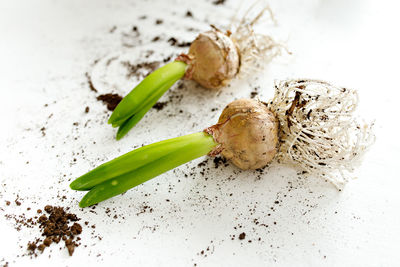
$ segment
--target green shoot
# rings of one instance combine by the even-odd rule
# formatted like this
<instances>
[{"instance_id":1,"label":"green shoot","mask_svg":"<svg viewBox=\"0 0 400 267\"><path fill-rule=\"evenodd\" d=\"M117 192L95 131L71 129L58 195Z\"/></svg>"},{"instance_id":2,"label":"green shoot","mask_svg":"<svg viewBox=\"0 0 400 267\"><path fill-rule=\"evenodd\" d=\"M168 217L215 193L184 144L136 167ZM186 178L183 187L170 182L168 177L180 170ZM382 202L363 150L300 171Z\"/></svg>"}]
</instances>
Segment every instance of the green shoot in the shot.
<instances>
[{"instance_id":1,"label":"green shoot","mask_svg":"<svg viewBox=\"0 0 400 267\"><path fill-rule=\"evenodd\" d=\"M100 176L104 173L98 170L99 176L93 174L97 169L94 170L87 174L90 176L83 179L88 181L85 186L79 187L74 184L79 178L71 184L71 188L81 190L90 188L90 190L83 198L80 203L80 207L86 207L100 202L120 194L157 176L163 173L187 162L207 154L217 145L212 136L202 132L166 140L158 143L143 147L141 151L134 153L136 150L129 153L108 163L104 172L110 175ZM136 157L139 162L133 168L129 166L129 162ZM153 149L148 149L151 145Z\"/></svg>"},{"instance_id":2,"label":"green shoot","mask_svg":"<svg viewBox=\"0 0 400 267\"><path fill-rule=\"evenodd\" d=\"M156 103L158 100L165 92L167 90L175 83L175 80L171 80L173 81L168 82L164 85L156 92L154 94L151 99L147 102L147 106L143 107L139 112L132 116L128 119L119 127L116 137L117 140L119 140L129 132L129 130L133 128L144 116Z\"/></svg>"},{"instance_id":3,"label":"green shoot","mask_svg":"<svg viewBox=\"0 0 400 267\"><path fill-rule=\"evenodd\" d=\"M71 189L78 190L89 190L96 185L117 176L127 173L158 159L178 149L185 147L189 144L195 142L200 141L204 139L204 133L200 132L175 138L162 141L138 148L134 150L101 165L89 172L79 177L70 184Z\"/></svg>"},{"instance_id":4,"label":"green shoot","mask_svg":"<svg viewBox=\"0 0 400 267\"><path fill-rule=\"evenodd\" d=\"M145 114L170 87L178 80L182 78L185 73L187 65L183 62L179 61L174 61L158 69L149 75L132 90L128 95L123 98L110 117L108 123L115 127L124 126L119 135L120 139L135 125L136 125ZM133 118L133 121L129 121Z\"/></svg>"}]
</instances>

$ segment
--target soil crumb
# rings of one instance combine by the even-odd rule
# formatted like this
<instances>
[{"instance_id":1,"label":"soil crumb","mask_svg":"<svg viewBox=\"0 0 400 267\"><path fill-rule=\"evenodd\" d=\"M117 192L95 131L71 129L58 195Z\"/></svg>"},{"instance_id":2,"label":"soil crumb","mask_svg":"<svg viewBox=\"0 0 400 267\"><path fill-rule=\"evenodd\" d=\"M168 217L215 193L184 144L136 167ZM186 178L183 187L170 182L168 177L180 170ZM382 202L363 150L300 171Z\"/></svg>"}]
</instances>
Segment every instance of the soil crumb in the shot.
<instances>
[{"instance_id":1,"label":"soil crumb","mask_svg":"<svg viewBox=\"0 0 400 267\"><path fill-rule=\"evenodd\" d=\"M254 99L257 95L258 97L258 92L254 91L253 90L250 94L250 98Z\"/></svg>"},{"instance_id":2,"label":"soil crumb","mask_svg":"<svg viewBox=\"0 0 400 267\"><path fill-rule=\"evenodd\" d=\"M245 239L246 235L244 232L242 233L238 236L239 240L241 240Z\"/></svg>"},{"instance_id":3,"label":"soil crumb","mask_svg":"<svg viewBox=\"0 0 400 267\"><path fill-rule=\"evenodd\" d=\"M225 158L218 156L213 159L214 165L216 169L220 167L219 166L223 165L223 166L227 167L229 164Z\"/></svg>"},{"instance_id":4,"label":"soil crumb","mask_svg":"<svg viewBox=\"0 0 400 267\"><path fill-rule=\"evenodd\" d=\"M98 96L97 99L97 100L101 101L107 105L107 109L110 111L114 111L114 110L119 103L122 99L121 95L108 93L109 94L103 94Z\"/></svg>"},{"instance_id":5,"label":"soil crumb","mask_svg":"<svg viewBox=\"0 0 400 267\"><path fill-rule=\"evenodd\" d=\"M162 110L168 103L166 102L157 102L152 108L157 110L158 111Z\"/></svg>"},{"instance_id":6,"label":"soil crumb","mask_svg":"<svg viewBox=\"0 0 400 267\"><path fill-rule=\"evenodd\" d=\"M87 80L90 90L97 93L98 92L96 88L94 86L91 78L89 74L89 73L86 72L85 75L87 79Z\"/></svg>"},{"instance_id":7,"label":"soil crumb","mask_svg":"<svg viewBox=\"0 0 400 267\"><path fill-rule=\"evenodd\" d=\"M212 4L217 5L221 5L225 4L226 0L216 0L212 2L214 3Z\"/></svg>"}]
</instances>

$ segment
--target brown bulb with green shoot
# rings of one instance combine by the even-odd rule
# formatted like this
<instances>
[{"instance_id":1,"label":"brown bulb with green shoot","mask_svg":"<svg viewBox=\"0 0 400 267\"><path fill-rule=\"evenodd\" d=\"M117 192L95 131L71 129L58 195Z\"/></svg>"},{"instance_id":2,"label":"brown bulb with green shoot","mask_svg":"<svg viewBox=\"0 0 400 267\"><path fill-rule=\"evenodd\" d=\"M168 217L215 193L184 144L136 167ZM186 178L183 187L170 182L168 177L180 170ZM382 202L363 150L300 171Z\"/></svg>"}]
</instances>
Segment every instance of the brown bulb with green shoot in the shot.
<instances>
[{"instance_id":1,"label":"brown bulb with green shoot","mask_svg":"<svg viewBox=\"0 0 400 267\"><path fill-rule=\"evenodd\" d=\"M251 99L239 99L229 104L223 111L219 119L217 124L206 129L206 132L211 134L216 142L220 144L217 150L221 155L230 160L241 169L245 170L250 169L256 169L264 167L273 159L278 150L278 135L279 123L273 112L269 109L265 103Z\"/></svg>"},{"instance_id":2,"label":"brown bulb with green shoot","mask_svg":"<svg viewBox=\"0 0 400 267\"><path fill-rule=\"evenodd\" d=\"M111 115L108 122L113 127L118 127L116 139L119 140L129 132L145 115L158 100L174 83L183 78L193 80L199 83L202 87L210 89L217 89L225 86L240 73L246 73L246 67L252 67L256 65L261 65L268 62L280 53L282 47L274 41L271 37L260 34L255 34L252 27L261 17L268 8L263 8L256 17L250 20L242 20L238 27L231 33L230 31L224 32L213 26L211 30L202 33L193 41L187 54L181 54L175 60L156 70L145 78L129 93L123 98Z\"/></svg>"},{"instance_id":3,"label":"brown bulb with green shoot","mask_svg":"<svg viewBox=\"0 0 400 267\"><path fill-rule=\"evenodd\" d=\"M217 29L214 29L200 34L191 44L188 55L182 55L178 58L187 63L188 67L185 76L186 79L191 79L197 82L204 87L210 89L217 89L227 85L239 72L240 64L240 50L228 34L223 33Z\"/></svg>"},{"instance_id":4,"label":"brown bulb with green shoot","mask_svg":"<svg viewBox=\"0 0 400 267\"><path fill-rule=\"evenodd\" d=\"M267 103L252 99L238 99L226 106L216 124L200 132L162 141L136 149L109 162L103 164L73 181L70 186L74 190L89 191L80 202L80 207L86 207L120 194L180 165L204 155L215 156L219 154L228 159L242 170L263 168L273 161L293 164L312 175L322 177L337 185L345 179L344 173L352 171L355 164L373 141L374 137L370 130L372 126L358 123L353 114L358 100L356 91L346 88L337 87L325 82L316 80L290 80L277 83L274 99Z\"/></svg>"}]
</instances>

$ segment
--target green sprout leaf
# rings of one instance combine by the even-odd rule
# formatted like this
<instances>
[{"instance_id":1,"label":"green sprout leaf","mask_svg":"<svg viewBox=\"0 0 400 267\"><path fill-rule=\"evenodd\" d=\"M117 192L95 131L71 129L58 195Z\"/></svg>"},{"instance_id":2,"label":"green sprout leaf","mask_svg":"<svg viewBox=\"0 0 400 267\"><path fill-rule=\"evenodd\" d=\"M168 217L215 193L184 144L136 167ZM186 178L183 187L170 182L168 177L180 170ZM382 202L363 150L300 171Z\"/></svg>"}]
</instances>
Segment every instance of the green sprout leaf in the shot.
<instances>
[{"instance_id":1,"label":"green sprout leaf","mask_svg":"<svg viewBox=\"0 0 400 267\"><path fill-rule=\"evenodd\" d=\"M84 186L77 186L80 184L75 181L71 184L71 188L80 190L84 190L90 188L90 190L83 198L80 203L80 207L87 207L120 194L157 176L180 165L199 157L207 154L217 145L212 136L202 132L171 139L148 146L159 144L151 149L145 146L135 155L135 150L125 155L110 162L106 165L105 170L100 170L95 169L84 178L81 177L77 179L85 180ZM134 157L142 160L134 168L128 166ZM96 172L102 175L104 171L110 175L96 176ZM149 149L146 153L142 151ZM123 167L123 171L119 168Z\"/></svg>"},{"instance_id":2,"label":"green sprout leaf","mask_svg":"<svg viewBox=\"0 0 400 267\"><path fill-rule=\"evenodd\" d=\"M121 138L133 127L134 127L147 112L168 89L178 80L182 78L185 73L187 65L186 63L179 61L174 61L158 69L149 75L141 82L127 95L126 95L118 105L107 122L114 127L119 127L123 126L118 137Z\"/></svg>"}]
</instances>

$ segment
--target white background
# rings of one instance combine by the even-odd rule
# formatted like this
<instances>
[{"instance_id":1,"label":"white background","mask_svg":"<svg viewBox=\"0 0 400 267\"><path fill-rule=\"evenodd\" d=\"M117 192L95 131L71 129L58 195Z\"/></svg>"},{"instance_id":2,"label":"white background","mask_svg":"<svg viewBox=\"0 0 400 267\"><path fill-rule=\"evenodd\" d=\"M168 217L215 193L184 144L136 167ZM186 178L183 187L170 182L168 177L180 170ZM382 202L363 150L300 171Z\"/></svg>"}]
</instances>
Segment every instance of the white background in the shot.
<instances>
[{"instance_id":1,"label":"white background","mask_svg":"<svg viewBox=\"0 0 400 267\"><path fill-rule=\"evenodd\" d=\"M85 72L93 74L99 94L113 92L124 95L139 81L134 78L128 79L118 63L106 69L104 63L115 56L133 63L143 61L143 51L155 49L150 59L159 60L172 53L184 52L186 48L172 48L166 41L171 35L182 41L189 41L213 24L226 29L239 3L232 0L221 6L214 5L210 2L181 0L168 1L0 1L0 88L1 95L0 168L0 229L1 233L0 264L45 266L53 264L60 266L128 265L135 266L273 266L398 266L400 261L399 168L398 116L399 98L399 54L398 27L400 23L396 1L321 1L270 1L278 23L274 25L267 20L261 30L287 45L293 55L284 54L267 66L263 72L241 81L233 81L230 87L218 92L210 92L186 81L183 92L174 87L162 98L184 94L182 100L170 103L161 111L152 110L121 142L114 141L115 130L105 124L109 114L86 84ZM204 167L196 167L204 158L188 163L122 195L98 205L94 211L78 208L78 202L84 194L69 190L68 182L92 168L140 145L198 131L215 123L222 108L235 98L248 97L255 86L259 86L260 99L266 100L273 95L273 80L300 77L321 79L360 90L360 115L369 121L375 120L377 140L356 172L358 179L351 181L342 192L318 178L305 178L290 168L273 164L261 174L252 171L242 172L232 165L215 169L211 159L207 164L204 176L200 173ZM4 215L25 213L28 218L46 204L67 206L83 220L96 225L95 229L84 227L81 247L77 248L73 257L69 257L66 250L53 246L34 259L24 256L26 243L39 235L38 229L24 229L16 231L12 220L6 220ZM139 28L141 45L131 32L134 24ZM156 44L149 41L158 34L163 39ZM154 211L137 214L147 205ZM246 233L246 240L237 240L241 231ZM14 203L17 193L21 199L21 207ZM184 17L188 9L194 14L193 18ZM164 23L156 26L155 19L163 19ZM89 114L83 113L86 106L90 107ZM134 47L124 47L121 43L129 43ZM187 27L193 27L196 31L188 32ZM140 15L146 15L147 19L139 20ZM41 131L42 126L46 128L44 137ZM5 205L6 200L12 201L10 206Z\"/></svg>"}]
</instances>

